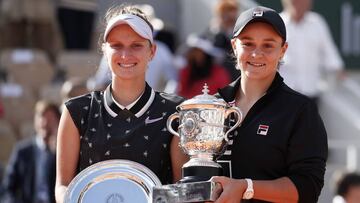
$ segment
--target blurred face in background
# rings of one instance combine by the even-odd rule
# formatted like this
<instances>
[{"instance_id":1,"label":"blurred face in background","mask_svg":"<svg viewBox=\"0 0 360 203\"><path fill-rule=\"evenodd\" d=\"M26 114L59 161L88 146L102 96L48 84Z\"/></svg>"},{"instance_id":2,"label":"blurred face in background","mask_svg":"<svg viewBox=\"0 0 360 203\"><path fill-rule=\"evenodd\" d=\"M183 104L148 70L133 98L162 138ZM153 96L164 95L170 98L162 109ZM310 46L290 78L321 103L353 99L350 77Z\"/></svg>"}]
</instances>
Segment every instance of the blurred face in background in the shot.
<instances>
[{"instance_id":1,"label":"blurred face in background","mask_svg":"<svg viewBox=\"0 0 360 203\"><path fill-rule=\"evenodd\" d=\"M39 112L35 114L34 121L35 128L37 135L38 136L39 136L44 140L45 144L49 144L49 142L56 140L56 136L59 122L59 119L56 113L50 109L48 109L43 112Z\"/></svg>"},{"instance_id":2,"label":"blurred face in background","mask_svg":"<svg viewBox=\"0 0 360 203\"><path fill-rule=\"evenodd\" d=\"M220 22L222 29L224 29L227 33L231 34L234 26L236 22L238 15L238 10L236 9L228 9L228 10L222 13L221 14Z\"/></svg>"},{"instance_id":3,"label":"blurred face in background","mask_svg":"<svg viewBox=\"0 0 360 203\"><path fill-rule=\"evenodd\" d=\"M190 48L187 54L187 58L188 64L194 67L200 67L204 65L205 64L206 56L204 52L201 49L197 48Z\"/></svg>"},{"instance_id":4,"label":"blurred face in background","mask_svg":"<svg viewBox=\"0 0 360 203\"><path fill-rule=\"evenodd\" d=\"M300 21L308 11L312 9L312 0L284 0L285 5L289 8L286 8L291 12L292 16L296 21Z\"/></svg>"}]
</instances>

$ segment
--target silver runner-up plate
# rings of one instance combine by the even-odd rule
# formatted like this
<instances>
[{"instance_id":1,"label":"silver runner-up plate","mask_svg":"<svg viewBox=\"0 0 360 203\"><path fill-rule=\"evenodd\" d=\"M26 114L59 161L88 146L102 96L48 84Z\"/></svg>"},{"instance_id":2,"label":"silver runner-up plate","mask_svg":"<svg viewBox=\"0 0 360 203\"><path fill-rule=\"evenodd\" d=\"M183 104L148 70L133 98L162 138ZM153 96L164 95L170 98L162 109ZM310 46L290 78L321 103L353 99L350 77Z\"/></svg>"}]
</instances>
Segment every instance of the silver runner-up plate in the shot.
<instances>
[{"instance_id":1,"label":"silver runner-up plate","mask_svg":"<svg viewBox=\"0 0 360 203\"><path fill-rule=\"evenodd\" d=\"M79 173L71 182L65 195L65 203L146 203L152 201L152 189L156 186L161 186L161 182L151 170L139 163L127 160L110 160L106 161L103 161L90 166Z\"/></svg>"}]
</instances>

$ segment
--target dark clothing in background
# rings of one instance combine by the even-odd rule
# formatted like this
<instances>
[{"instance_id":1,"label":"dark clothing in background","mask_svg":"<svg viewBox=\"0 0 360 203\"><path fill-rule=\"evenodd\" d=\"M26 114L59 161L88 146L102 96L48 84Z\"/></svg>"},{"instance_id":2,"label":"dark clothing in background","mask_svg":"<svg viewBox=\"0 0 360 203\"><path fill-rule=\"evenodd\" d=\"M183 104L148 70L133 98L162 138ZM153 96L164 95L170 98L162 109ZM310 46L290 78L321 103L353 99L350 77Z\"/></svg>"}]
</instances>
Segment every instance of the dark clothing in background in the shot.
<instances>
[{"instance_id":1,"label":"dark clothing in background","mask_svg":"<svg viewBox=\"0 0 360 203\"><path fill-rule=\"evenodd\" d=\"M221 64L224 68L225 67L231 77L231 81L233 81L240 76L240 71L236 69L235 63L235 59L233 57L233 49L232 49L230 37L225 34L224 32L218 31L217 32L210 29L209 29L203 33L202 36L212 42L214 46L223 50L224 52L224 58Z\"/></svg>"},{"instance_id":2,"label":"dark clothing in background","mask_svg":"<svg viewBox=\"0 0 360 203\"><path fill-rule=\"evenodd\" d=\"M58 8L57 12L60 27L63 37L65 49L88 50L91 48L91 44L95 14L93 11L78 10L65 8Z\"/></svg>"},{"instance_id":3,"label":"dark clothing in background","mask_svg":"<svg viewBox=\"0 0 360 203\"><path fill-rule=\"evenodd\" d=\"M11 156L4 178L4 190L5 194L3 203L41 203L37 198L38 198L40 187L46 187L47 194L44 194L51 199L45 203L55 203L55 193L56 165L55 154L40 148L37 143L35 137L33 139L22 141L16 145ZM48 159L40 164L41 157ZM44 154L48 152L52 154ZM38 170L42 170L39 174Z\"/></svg>"}]
</instances>

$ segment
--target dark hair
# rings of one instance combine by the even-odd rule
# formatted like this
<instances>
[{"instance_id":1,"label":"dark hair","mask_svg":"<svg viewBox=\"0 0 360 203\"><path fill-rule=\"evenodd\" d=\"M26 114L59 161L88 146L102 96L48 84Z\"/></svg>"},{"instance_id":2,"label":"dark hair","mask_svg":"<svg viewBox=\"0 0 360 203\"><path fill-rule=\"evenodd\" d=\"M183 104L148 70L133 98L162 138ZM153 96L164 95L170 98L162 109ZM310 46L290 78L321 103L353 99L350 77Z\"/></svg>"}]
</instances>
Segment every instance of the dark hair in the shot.
<instances>
[{"instance_id":1,"label":"dark hair","mask_svg":"<svg viewBox=\"0 0 360 203\"><path fill-rule=\"evenodd\" d=\"M198 80L204 79L210 75L213 68L214 63L214 59L213 56L212 56L198 48L191 48L201 50L204 55L204 58L201 64L198 64L193 61L188 61L191 69L190 70L190 75L188 79L189 84L190 83L195 82Z\"/></svg>"},{"instance_id":2,"label":"dark hair","mask_svg":"<svg viewBox=\"0 0 360 203\"><path fill-rule=\"evenodd\" d=\"M340 180L338 183L338 185L336 193L341 196L344 197L348 193L350 188L356 186L360 186L360 174L353 172L351 173L345 174Z\"/></svg>"},{"instance_id":3,"label":"dark hair","mask_svg":"<svg viewBox=\"0 0 360 203\"><path fill-rule=\"evenodd\" d=\"M130 14L135 15L141 18L148 24L152 31L153 33L153 27L148 18L142 10L135 6L130 4L125 4L127 3L116 6L110 7L107 11L104 18L104 27L106 27L110 20L115 17L122 14ZM101 36L101 41L103 38L103 36Z\"/></svg>"},{"instance_id":4,"label":"dark hair","mask_svg":"<svg viewBox=\"0 0 360 203\"><path fill-rule=\"evenodd\" d=\"M50 111L54 112L54 113L58 120L59 118L60 120L61 115L59 107L55 103L45 100L41 100L37 102L35 106L35 114L38 115L45 113L46 111Z\"/></svg>"}]
</instances>

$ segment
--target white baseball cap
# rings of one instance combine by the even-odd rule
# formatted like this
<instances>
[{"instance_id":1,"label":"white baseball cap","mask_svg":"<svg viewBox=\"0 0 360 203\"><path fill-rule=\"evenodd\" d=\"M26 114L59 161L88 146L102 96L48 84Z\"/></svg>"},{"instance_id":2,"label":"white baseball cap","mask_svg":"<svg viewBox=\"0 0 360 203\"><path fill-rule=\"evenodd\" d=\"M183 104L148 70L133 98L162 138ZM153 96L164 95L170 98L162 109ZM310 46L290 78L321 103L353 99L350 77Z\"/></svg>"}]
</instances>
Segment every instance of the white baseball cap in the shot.
<instances>
[{"instance_id":1,"label":"white baseball cap","mask_svg":"<svg viewBox=\"0 0 360 203\"><path fill-rule=\"evenodd\" d=\"M142 37L149 40L153 45L153 32L151 28L147 22L139 16L131 14L122 14L113 18L109 21L104 34L104 41L107 41L107 37L111 30L118 25L122 24L126 24L130 26L134 31Z\"/></svg>"}]
</instances>

